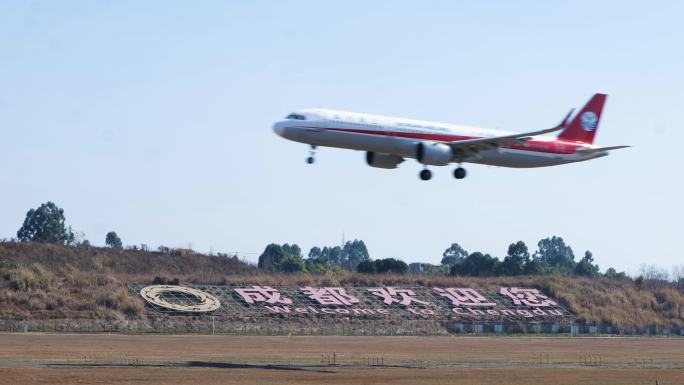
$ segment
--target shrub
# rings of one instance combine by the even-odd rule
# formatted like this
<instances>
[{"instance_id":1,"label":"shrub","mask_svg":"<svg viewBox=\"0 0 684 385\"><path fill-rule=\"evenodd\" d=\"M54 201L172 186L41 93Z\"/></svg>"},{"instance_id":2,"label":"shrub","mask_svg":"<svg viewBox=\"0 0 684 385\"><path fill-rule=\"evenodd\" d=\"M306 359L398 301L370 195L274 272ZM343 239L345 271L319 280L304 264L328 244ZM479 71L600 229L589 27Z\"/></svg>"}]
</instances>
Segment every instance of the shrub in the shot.
<instances>
[{"instance_id":1,"label":"shrub","mask_svg":"<svg viewBox=\"0 0 684 385\"><path fill-rule=\"evenodd\" d=\"M10 288L17 291L27 291L38 286L38 279L31 269L25 268L15 269L10 271L6 276Z\"/></svg>"}]
</instances>

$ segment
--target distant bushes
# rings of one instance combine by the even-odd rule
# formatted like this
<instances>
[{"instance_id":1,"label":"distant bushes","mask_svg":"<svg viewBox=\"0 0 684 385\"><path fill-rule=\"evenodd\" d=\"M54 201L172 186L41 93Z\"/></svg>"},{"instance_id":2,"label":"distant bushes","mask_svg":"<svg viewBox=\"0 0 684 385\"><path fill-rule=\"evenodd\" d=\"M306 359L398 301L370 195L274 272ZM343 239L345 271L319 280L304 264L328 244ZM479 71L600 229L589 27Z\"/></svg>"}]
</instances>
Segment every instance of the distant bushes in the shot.
<instances>
[{"instance_id":1,"label":"distant bushes","mask_svg":"<svg viewBox=\"0 0 684 385\"><path fill-rule=\"evenodd\" d=\"M403 261L392 258L388 258L384 259L379 259L371 261L366 261L362 262L357 266L357 270L359 273L370 274L406 274L408 271L408 265Z\"/></svg>"},{"instance_id":2,"label":"distant bushes","mask_svg":"<svg viewBox=\"0 0 684 385\"><path fill-rule=\"evenodd\" d=\"M561 237L554 236L540 240L537 245L538 249L531 255L525 243L521 241L510 244L506 256L502 259L480 252L469 253L456 243L447 248L443 254L442 264L447 266L450 275L480 277L532 275L556 275L590 277L597 277L601 275L598 265L594 263L593 254L587 250L579 261L575 261L575 256L571 247L565 243ZM617 272L614 268L609 268L606 273L606 277L619 279L627 277L624 272Z\"/></svg>"},{"instance_id":3,"label":"distant bushes","mask_svg":"<svg viewBox=\"0 0 684 385\"><path fill-rule=\"evenodd\" d=\"M537 244L537 250L532 253L524 242L518 241L509 245L506 255L501 259L490 254L477 251L470 253L464 249L457 243L452 243L442 254L441 265L432 265L428 263L412 263L414 274L481 277L539 275L557 275L591 277L597 277L601 275L599 267L594 261L593 253L586 251L580 260L576 261L572 248L560 237L554 236L540 240ZM392 258L372 260L364 242L360 240L347 241L343 247L312 247L305 259L302 255L302 249L296 244L269 244L259 258L258 267L263 271L271 273L299 273L322 274L329 272L355 271L368 274L396 273L401 274L407 273L409 269L404 270L405 263ZM610 267L606 272L606 277L620 279L625 278L626 274Z\"/></svg>"},{"instance_id":4,"label":"distant bushes","mask_svg":"<svg viewBox=\"0 0 684 385\"><path fill-rule=\"evenodd\" d=\"M179 279L176 277L172 279L170 278L165 277L155 276L153 280L151 282L152 285L179 285L180 283Z\"/></svg>"},{"instance_id":5,"label":"distant bushes","mask_svg":"<svg viewBox=\"0 0 684 385\"><path fill-rule=\"evenodd\" d=\"M281 245L273 243L268 245L259 257L257 266L264 271L272 273L284 273L288 274L299 273L324 274L329 272L339 273L345 270L354 271L359 263L369 260L368 251L362 240L347 241L344 246L326 247L312 247L306 259L302 255L302 249L296 244L285 244Z\"/></svg>"}]
</instances>

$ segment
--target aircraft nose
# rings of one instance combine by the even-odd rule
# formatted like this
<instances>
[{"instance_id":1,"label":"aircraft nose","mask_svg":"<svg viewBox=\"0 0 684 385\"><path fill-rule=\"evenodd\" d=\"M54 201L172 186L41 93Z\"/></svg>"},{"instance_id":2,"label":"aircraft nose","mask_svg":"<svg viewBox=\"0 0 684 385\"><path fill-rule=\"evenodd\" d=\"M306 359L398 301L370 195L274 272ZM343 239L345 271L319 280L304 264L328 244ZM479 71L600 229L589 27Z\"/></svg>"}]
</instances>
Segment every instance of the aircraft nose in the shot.
<instances>
[{"instance_id":1,"label":"aircraft nose","mask_svg":"<svg viewBox=\"0 0 684 385\"><path fill-rule=\"evenodd\" d=\"M288 121L278 121L273 125L273 129L275 133L282 137L285 133L287 122Z\"/></svg>"}]
</instances>

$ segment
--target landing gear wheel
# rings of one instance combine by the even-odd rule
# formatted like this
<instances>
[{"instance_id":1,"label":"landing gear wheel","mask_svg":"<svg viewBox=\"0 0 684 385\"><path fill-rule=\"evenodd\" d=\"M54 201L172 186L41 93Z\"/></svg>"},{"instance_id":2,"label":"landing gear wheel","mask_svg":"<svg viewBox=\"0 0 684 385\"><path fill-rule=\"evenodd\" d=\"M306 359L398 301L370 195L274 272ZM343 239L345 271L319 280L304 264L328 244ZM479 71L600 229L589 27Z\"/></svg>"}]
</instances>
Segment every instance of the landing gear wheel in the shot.
<instances>
[{"instance_id":1,"label":"landing gear wheel","mask_svg":"<svg viewBox=\"0 0 684 385\"><path fill-rule=\"evenodd\" d=\"M419 174L420 179L423 180L430 180L432 176L432 174L430 170L426 169L423 169Z\"/></svg>"},{"instance_id":2,"label":"landing gear wheel","mask_svg":"<svg viewBox=\"0 0 684 385\"><path fill-rule=\"evenodd\" d=\"M456 179L464 179L466 176L466 171L464 168L460 167L459 167L454 170L453 174Z\"/></svg>"},{"instance_id":3,"label":"landing gear wheel","mask_svg":"<svg viewBox=\"0 0 684 385\"><path fill-rule=\"evenodd\" d=\"M310 155L311 156L307 157L306 161L308 164L312 164L315 162L315 158L314 158L316 151L316 145L310 145Z\"/></svg>"}]
</instances>

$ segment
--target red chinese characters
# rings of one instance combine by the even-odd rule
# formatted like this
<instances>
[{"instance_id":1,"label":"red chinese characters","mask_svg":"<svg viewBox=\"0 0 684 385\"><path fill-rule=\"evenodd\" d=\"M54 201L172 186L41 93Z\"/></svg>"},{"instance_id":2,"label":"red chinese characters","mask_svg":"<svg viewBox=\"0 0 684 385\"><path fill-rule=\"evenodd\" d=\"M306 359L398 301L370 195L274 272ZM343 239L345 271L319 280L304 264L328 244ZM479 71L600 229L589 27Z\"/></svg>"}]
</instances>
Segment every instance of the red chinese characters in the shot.
<instances>
[{"instance_id":1,"label":"red chinese characters","mask_svg":"<svg viewBox=\"0 0 684 385\"><path fill-rule=\"evenodd\" d=\"M496 306L496 302L490 302L482 295L474 289L470 288L434 288L434 290L437 294L450 300L454 306L479 307L489 307Z\"/></svg>"},{"instance_id":2,"label":"red chinese characters","mask_svg":"<svg viewBox=\"0 0 684 385\"><path fill-rule=\"evenodd\" d=\"M292 304L292 300L286 297L282 297L278 290L268 286L259 286L253 285L252 287L246 288L238 288L233 290L239 294L246 303L251 304L258 302L265 302L271 304L279 303L287 305Z\"/></svg>"},{"instance_id":3,"label":"red chinese characters","mask_svg":"<svg viewBox=\"0 0 684 385\"><path fill-rule=\"evenodd\" d=\"M532 307L542 307L557 306L557 303L548 298L547 296L540 293L538 289L534 289L511 287L501 287L499 293L513 300L514 304L519 305L524 305Z\"/></svg>"},{"instance_id":4,"label":"red chinese characters","mask_svg":"<svg viewBox=\"0 0 684 385\"><path fill-rule=\"evenodd\" d=\"M327 305L350 306L359 303L359 299L347 293L345 288L337 287L328 287L316 288L308 286L299 289L311 299L315 300L322 305Z\"/></svg>"},{"instance_id":5,"label":"red chinese characters","mask_svg":"<svg viewBox=\"0 0 684 385\"><path fill-rule=\"evenodd\" d=\"M413 290L407 289L397 289L393 287L387 287L385 288L368 288L367 290L372 293L372 294L381 298L385 304L390 305L396 303L406 306L410 305L412 303L416 303L428 306L430 305L430 303L414 298L416 294L415 294Z\"/></svg>"}]
</instances>

